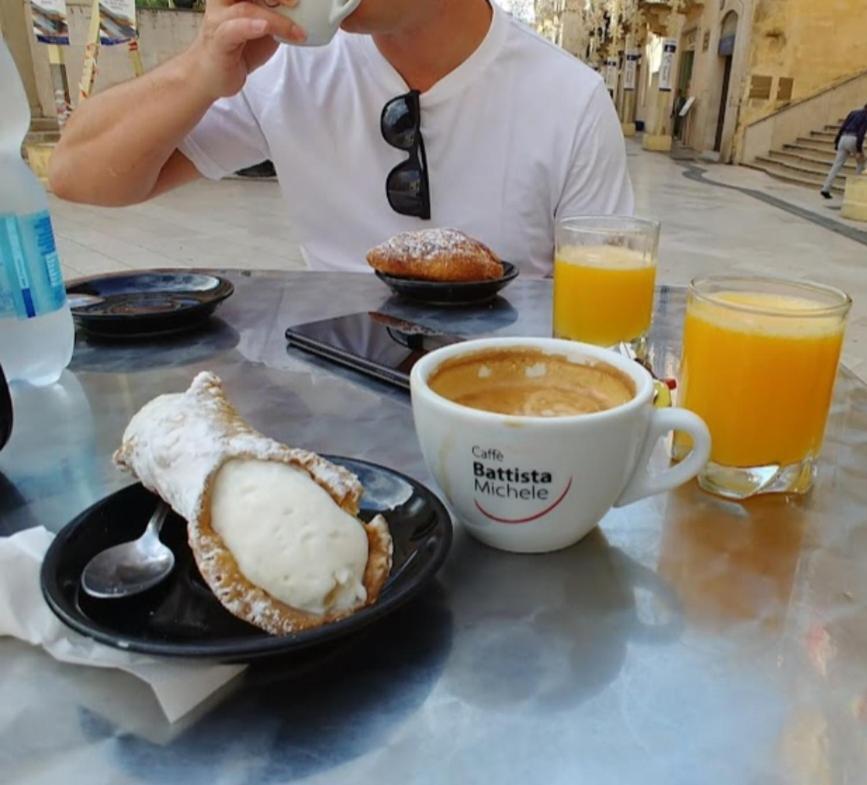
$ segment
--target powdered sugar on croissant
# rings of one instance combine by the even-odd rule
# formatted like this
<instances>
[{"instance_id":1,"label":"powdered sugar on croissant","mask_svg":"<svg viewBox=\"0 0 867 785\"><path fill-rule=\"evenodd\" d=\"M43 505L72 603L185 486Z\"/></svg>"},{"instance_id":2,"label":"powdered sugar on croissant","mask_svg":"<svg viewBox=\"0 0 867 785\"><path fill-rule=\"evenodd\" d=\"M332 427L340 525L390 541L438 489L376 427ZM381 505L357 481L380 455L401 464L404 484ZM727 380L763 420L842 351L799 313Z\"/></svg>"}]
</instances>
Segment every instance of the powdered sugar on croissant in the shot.
<instances>
[{"instance_id":1,"label":"powdered sugar on croissant","mask_svg":"<svg viewBox=\"0 0 867 785\"><path fill-rule=\"evenodd\" d=\"M201 574L218 599L233 614L272 633L285 634L317 626L343 617L376 600L391 568L392 542L385 520L380 515L366 525L356 518L363 489L354 474L311 452L288 447L253 430L228 402L219 378L208 372L199 374L186 392L161 396L146 404L130 421L114 462L134 475L188 521L188 540Z\"/></svg>"},{"instance_id":2,"label":"powdered sugar on croissant","mask_svg":"<svg viewBox=\"0 0 867 785\"><path fill-rule=\"evenodd\" d=\"M453 229L434 228L401 233L370 250L367 255L368 262L376 271L399 277L423 280L449 282L492 280L503 277L504 269L502 263L489 247L461 232Z\"/></svg>"}]
</instances>

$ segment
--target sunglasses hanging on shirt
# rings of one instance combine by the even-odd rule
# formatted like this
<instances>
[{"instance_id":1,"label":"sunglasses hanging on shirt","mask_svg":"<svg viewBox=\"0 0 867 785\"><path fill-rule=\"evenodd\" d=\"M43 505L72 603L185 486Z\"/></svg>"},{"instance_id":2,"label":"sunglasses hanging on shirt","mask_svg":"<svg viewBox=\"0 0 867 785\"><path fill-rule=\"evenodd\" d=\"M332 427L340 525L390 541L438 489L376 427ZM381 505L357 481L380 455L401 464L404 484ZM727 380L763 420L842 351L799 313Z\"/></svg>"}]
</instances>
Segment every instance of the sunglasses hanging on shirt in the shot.
<instances>
[{"instance_id":1,"label":"sunglasses hanging on shirt","mask_svg":"<svg viewBox=\"0 0 867 785\"><path fill-rule=\"evenodd\" d=\"M429 220L431 216L430 195L426 154L420 127L420 93L416 89L392 99L384 106L381 117L381 132L385 141L391 146L408 153L408 159L394 167L388 175L386 182L386 193L389 204L397 213Z\"/></svg>"}]
</instances>

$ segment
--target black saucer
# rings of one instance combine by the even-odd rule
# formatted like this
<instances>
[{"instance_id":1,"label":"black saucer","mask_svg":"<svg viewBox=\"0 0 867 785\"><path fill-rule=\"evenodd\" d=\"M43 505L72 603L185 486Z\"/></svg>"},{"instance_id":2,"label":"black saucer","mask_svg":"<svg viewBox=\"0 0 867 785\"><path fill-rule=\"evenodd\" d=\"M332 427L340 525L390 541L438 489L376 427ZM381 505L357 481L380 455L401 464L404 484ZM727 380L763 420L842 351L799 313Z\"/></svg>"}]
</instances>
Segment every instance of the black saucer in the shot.
<instances>
[{"instance_id":1,"label":"black saucer","mask_svg":"<svg viewBox=\"0 0 867 785\"><path fill-rule=\"evenodd\" d=\"M219 304L234 292L232 282L218 276L186 270L158 270L149 272L112 274L73 281L67 288L72 313L78 327L90 335L111 338L137 338L176 333L197 327L211 315Z\"/></svg>"},{"instance_id":2,"label":"black saucer","mask_svg":"<svg viewBox=\"0 0 867 785\"><path fill-rule=\"evenodd\" d=\"M413 301L440 306L458 306L475 305L492 300L498 293L518 276L519 272L516 266L507 262L503 262L504 274L501 278L490 280L466 282L449 282L427 281L397 277L376 271L376 275L398 295Z\"/></svg>"},{"instance_id":3,"label":"black saucer","mask_svg":"<svg viewBox=\"0 0 867 785\"><path fill-rule=\"evenodd\" d=\"M78 516L59 533L46 554L41 571L41 587L47 603L62 621L80 633L116 648L156 655L243 661L284 654L342 637L387 615L419 592L434 576L447 555L452 539L451 518L440 500L422 485L388 468L361 461L331 457L333 461L353 471L365 487L360 517L367 521L380 511L386 517L395 547L392 572L378 602L341 621L320 628L282 637L273 636L232 616L215 598L200 576L187 543L186 522L170 512L161 536L176 556L175 570L163 583L137 597L119 600L95 600L80 590L80 574L91 557L105 548L141 535L157 499L139 484L131 485L103 499Z\"/></svg>"},{"instance_id":4,"label":"black saucer","mask_svg":"<svg viewBox=\"0 0 867 785\"><path fill-rule=\"evenodd\" d=\"M10 438L13 425L13 412L10 391L2 367L0 367L0 449L2 449Z\"/></svg>"}]
</instances>

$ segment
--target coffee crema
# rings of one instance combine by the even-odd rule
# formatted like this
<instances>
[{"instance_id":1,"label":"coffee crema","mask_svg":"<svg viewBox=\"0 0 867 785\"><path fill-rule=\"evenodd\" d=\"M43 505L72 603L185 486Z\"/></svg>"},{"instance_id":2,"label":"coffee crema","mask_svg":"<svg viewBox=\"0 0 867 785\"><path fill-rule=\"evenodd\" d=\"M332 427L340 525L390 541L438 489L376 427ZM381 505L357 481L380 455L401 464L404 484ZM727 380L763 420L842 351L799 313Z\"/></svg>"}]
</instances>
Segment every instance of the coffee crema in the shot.
<instances>
[{"instance_id":1,"label":"coffee crema","mask_svg":"<svg viewBox=\"0 0 867 785\"><path fill-rule=\"evenodd\" d=\"M532 348L506 348L487 350L447 360L435 370L428 381L429 387L440 396L466 407L502 414L535 417L563 417L604 411L624 404L636 396L634 383L626 374L603 362L575 362L562 355L549 354Z\"/></svg>"}]
</instances>

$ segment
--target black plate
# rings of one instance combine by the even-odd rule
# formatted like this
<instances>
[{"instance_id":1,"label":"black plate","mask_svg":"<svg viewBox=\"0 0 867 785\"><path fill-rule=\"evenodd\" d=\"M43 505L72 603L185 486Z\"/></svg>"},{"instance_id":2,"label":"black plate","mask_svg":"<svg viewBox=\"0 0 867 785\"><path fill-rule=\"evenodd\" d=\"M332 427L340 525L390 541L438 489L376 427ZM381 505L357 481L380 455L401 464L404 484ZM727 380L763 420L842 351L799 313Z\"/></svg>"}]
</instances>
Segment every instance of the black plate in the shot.
<instances>
[{"instance_id":1,"label":"black plate","mask_svg":"<svg viewBox=\"0 0 867 785\"><path fill-rule=\"evenodd\" d=\"M234 290L232 283L218 276L186 270L161 270L149 272L112 274L74 281L67 288L72 313L78 327L91 335L113 338L137 338L176 333L197 327L213 313L218 304L230 296Z\"/></svg>"},{"instance_id":2,"label":"black plate","mask_svg":"<svg viewBox=\"0 0 867 785\"><path fill-rule=\"evenodd\" d=\"M504 275L499 279L469 282L448 282L426 281L396 277L377 271L376 275L401 297L431 305L446 306L460 306L480 304L492 300L498 293L518 276L519 272L515 265L503 261Z\"/></svg>"},{"instance_id":3,"label":"black plate","mask_svg":"<svg viewBox=\"0 0 867 785\"><path fill-rule=\"evenodd\" d=\"M139 484L131 485L103 499L77 517L59 533L46 554L41 573L42 591L49 605L64 623L81 633L116 648L157 655L243 661L284 654L341 637L383 617L418 593L442 565L451 544L452 530L450 516L438 498L418 482L387 468L361 461L331 457L333 461L353 471L365 487L360 516L367 521L380 511L387 519L394 544L393 570L377 603L330 625L288 636L274 637L232 616L215 598L200 576L187 543L185 522L172 512L164 525L162 539L176 554L176 569L163 583L136 598L117 600L94 600L80 590L80 574L91 557L103 549L141 535L157 499Z\"/></svg>"},{"instance_id":4,"label":"black plate","mask_svg":"<svg viewBox=\"0 0 867 785\"><path fill-rule=\"evenodd\" d=\"M10 437L13 425L13 412L10 391L1 365L0 367L0 450L4 447Z\"/></svg>"}]
</instances>

